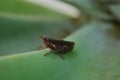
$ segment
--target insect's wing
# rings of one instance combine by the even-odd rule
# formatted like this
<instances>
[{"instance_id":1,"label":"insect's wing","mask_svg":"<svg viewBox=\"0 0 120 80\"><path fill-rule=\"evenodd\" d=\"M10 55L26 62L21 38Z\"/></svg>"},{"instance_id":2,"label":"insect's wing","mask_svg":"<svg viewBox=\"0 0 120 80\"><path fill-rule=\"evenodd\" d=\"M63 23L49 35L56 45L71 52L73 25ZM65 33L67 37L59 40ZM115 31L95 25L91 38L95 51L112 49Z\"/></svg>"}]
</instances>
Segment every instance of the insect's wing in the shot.
<instances>
[{"instance_id":1,"label":"insect's wing","mask_svg":"<svg viewBox=\"0 0 120 80\"><path fill-rule=\"evenodd\" d=\"M74 42L67 41L61 40L57 40L56 43L57 45L61 45L63 47L64 46L73 47L74 46Z\"/></svg>"},{"instance_id":2,"label":"insect's wing","mask_svg":"<svg viewBox=\"0 0 120 80\"><path fill-rule=\"evenodd\" d=\"M74 42L64 41L59 41L62 43L59 43L61 46L60 52L64 53L65 52L71 51L72 50L74 46Z\"/></svg>"},{"instance_id":3,"label":"insect's wing","mask_svg":"<svg viewBox=\"0 0 120 80\"><path fill-rule=\"evenodd\" d=\"M52 40L50 41L52 44L53 48L51 48L55 50L64 49L72 49L74 45L74 42L67 41L61 40L50 39Z\"/></svg>"},{"instance_id":4,"label":"insect's wing","mask_svg":"<svg viewBox=\"0 0 120 80\"><path fill-rule=\"evenodd\" d=\"M62 41L64 44L70 46L70 45L74 45L74 42L66 41Z\"/></svg>"}]
</instances>

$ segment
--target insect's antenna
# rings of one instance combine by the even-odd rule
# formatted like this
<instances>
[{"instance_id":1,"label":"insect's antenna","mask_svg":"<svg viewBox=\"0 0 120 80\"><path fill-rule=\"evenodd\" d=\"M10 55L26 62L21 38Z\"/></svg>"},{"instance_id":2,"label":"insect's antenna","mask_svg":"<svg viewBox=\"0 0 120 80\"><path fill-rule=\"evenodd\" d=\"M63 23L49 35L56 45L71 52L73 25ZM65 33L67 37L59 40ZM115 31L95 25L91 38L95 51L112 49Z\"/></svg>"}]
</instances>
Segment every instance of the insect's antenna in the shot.
<instances>
[{"instance_id":1,"label":"insect's antenna","mask_svg":"<svg viewBox=\"0 0 120 80\"><path fill-rule=\"evenodd\" d=\"M43 40L46 38L40 35L37 35Z\"/></svg>"}]
</instances>

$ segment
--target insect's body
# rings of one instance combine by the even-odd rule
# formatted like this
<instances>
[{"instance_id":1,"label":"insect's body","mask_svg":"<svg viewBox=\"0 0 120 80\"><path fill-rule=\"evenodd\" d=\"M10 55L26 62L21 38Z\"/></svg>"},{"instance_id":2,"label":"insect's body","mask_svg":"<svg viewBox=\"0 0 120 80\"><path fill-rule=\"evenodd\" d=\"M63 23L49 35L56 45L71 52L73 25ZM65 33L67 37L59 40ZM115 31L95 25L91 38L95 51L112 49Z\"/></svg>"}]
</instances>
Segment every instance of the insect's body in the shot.
<instances>
[{"instance_id":1,"label":"insect's body","mask_svg":"<svg viewBox=\"0 0 120 80\"><path fill-rule=\"evenodd\" d=\"M52 52L54 52L59 55L63 58L62 55L66 53L67 52L68 52L72 50L74 46L74 42L65 41L61 40L57 40L46 37L44 37L40 36L43 41L44 45L46 48L50 48ZM45 53L45 55L46 55L46 54Z\"/></svg>"},{"instance_id":2,"label":"insect's body","mask_svg":"<svg viewBox=\"0 0 120 80\"><path fill-rule=\"evenodd\" d=\"M56 53L61 54L69 51L73 49L74 43L72 42L65 41L61 40L57 40L51 39L49 37L50 42L44 42L44 45L48 48L49 48L53 51L58 52Z\"/></svg>"}]
</instances>

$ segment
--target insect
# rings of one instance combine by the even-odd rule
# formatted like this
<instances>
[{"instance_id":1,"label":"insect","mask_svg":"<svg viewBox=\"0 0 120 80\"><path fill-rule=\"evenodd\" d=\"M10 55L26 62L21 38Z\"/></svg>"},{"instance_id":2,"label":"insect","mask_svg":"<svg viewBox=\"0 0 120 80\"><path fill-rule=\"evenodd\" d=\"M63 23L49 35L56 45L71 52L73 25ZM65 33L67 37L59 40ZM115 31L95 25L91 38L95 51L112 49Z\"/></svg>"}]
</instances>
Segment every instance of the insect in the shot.
<instances>
[{"instance_id":1,"label":"insect","mask_svg":"<svg viewBox=\"0 0 120 80\"><path fill-rule=\"evenodd\" d=\"M43 41L44 46L43 44L43 46L46 48L49 48L51 51L52 52L58 55L60 55L60 57L64 59L63 54L64 54L72 50L74 46L74 42L71 42L62 40L58 40L47 37L39 36ZM48 55L50 53L46 53L44 56ZM39 46L39 48L40 48L40 47Z\"/></svg>"}]
</instances>

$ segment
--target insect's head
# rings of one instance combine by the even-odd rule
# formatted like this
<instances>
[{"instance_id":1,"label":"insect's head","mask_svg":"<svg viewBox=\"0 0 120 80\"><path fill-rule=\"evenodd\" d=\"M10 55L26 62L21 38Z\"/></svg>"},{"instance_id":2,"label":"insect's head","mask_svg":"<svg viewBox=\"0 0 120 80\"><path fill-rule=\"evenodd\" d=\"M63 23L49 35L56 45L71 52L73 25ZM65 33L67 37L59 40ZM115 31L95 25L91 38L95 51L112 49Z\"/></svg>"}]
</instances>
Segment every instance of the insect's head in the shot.
<instances>
[{"instance_id":1,"label":"insect's head","mask_svg":"<svg viewBox=\"0 0 120 80\"><path fill-rule=\"evenodd\" d=\"M43 41L44 45L47 47L52 48L56 46L53 44L53 40L52 39L47 37L39 36Z\"/></svg>"},{"instance_id":2,"label":"insect's head","mask_svg":"<svg viewBox=\"0 0 120 80\"><path fill-rule=\"evenodd\" d=\"M45 42L49 42L50 40L50 38L41 36L41 35L38 36Z\"/></svg>"}]
</instances>

